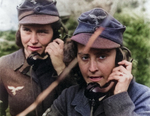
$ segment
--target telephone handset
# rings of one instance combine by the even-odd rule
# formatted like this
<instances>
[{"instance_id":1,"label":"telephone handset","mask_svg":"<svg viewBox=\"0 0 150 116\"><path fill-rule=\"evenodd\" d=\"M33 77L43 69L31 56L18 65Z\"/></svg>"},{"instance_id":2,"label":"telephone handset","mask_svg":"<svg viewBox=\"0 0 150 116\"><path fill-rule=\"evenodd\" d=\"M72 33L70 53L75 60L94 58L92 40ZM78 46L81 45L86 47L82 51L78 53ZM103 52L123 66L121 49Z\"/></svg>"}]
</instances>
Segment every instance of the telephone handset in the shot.
<instances>
[{"instance_id":1,"label":"telephone handset","mask_svg":"<svg viewBox=\"0 0 150 116\"><path fill-rule=\"evenodd\" d=\"M93 100L98 101L99 98L105 96L110 89L114 86L115 82L116 81L110 81L110 82L105 84L105 85L101 87L98 83L94 82L88 83L88 84L85 90L84 95L91 100L95 99Z\"/></svg>"},{"instance_id":2,"label":"telephone handset","mask_svg":"<svg viewBox=\"0 0 150 116\"><path fill-rule=\"evenodd\" d=\"M116 55L117 53L116 58L116 62L115 60L116 66L118 66L118 62L123 61L121 60L126 60L132 62L133 59L131 57L131 53L129 49L125 47L121 46L123 47L117 49L116 52L117 52Z\"/></svg>"},{"instance_id":3,"label":"telephone handset","mask_svg":"<svg viewBox=\"0 0 150 116\"><path fill-rule=\"evenodd\" d=\"M90 99L91 100L95 99L94 100L96 101L101 97L105 96L111 89L112 88L115 86L116 82L117 81L111 81L105 84L105 85L101 87L98 83L94 82L88 84L86 88L84 93L86 97ZM119 62L125 59L128 61L131 61L131 63L133 59L130 60L131 56L131 54L129 50L125 47L122 47L117 49L116 62L116 66L118 66L118 62Z\"/></svg>"},{"instance_id":4,"label":"telephone handset","mask_svg":"<svg viewBox=\"0 0 150 116\"><path fill-rule=\"evenodd\" d=\"M45 60L50 56L48 54L44 54L40 55L39 53L35 52L32 53L32 55L31 53L27 59L27 61L29 65L33 65L43 60Z\"/></svg>"}]
</instances>

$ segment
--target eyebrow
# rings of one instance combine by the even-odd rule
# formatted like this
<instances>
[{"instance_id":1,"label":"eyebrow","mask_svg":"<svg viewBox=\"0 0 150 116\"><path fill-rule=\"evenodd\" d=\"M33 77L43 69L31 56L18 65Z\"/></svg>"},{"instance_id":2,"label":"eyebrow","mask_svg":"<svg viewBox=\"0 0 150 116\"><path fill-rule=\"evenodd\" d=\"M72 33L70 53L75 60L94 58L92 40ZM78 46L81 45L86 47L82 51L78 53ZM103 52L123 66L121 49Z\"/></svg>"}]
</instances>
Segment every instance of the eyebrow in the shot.
<instances>
[{"instance_id":1,"label":"eyebrow","mask_svg":"<svg viewBox=\"0 0 150 116\"><path fill-rule=\"evenodd\" d=\"M95 55L99 54L110 53L111 51L112 50L104 49L102 50L97 51L93 54L97 54ZM87 55L90 53L86 53L78 52L78 54L82 54Z\"/></svg>"},{"instance_id":2,"label":"eyebrow","mask_svg":"<svg viewBox=\"0 0 150 116\"><path fill-rule=\"evenodd\" d=\"M43 28L41 27L36 30L38 31L44 31L49 32L49 29ZM30 28L30 25L24 25L21 27L26 28Z\"/></svg>"},{"instance_id":3,"label":"eyebrow","mask_svg":"<svg viewBox=\"0 0 150 116\"><path fill-rule=\"evenodd\" d=\"M37 31L50 31L48 29L44 29L40 28L42 29L37 29Z\"/></svg>"},{"instance_id":4,"label":"eyebrow","mask_svg":"<svg viewBox=\"0 0 150 116\"><path fill-rule=\"evenodd\" d=\"M88 55L88 53L84 53L80 52L76 54L83 55Z\"/></svg>"},{"instance_id":5,"label":"eyebrow","mask_svg":"<svg viewBox=\"0 0 150 116\"><path fill-rule=\"evenodd\" d=\"M112 51L110 50L101 50L97 52L95 52L99 54L100 53L110 53Z\"/></svg>"}]
</instances>

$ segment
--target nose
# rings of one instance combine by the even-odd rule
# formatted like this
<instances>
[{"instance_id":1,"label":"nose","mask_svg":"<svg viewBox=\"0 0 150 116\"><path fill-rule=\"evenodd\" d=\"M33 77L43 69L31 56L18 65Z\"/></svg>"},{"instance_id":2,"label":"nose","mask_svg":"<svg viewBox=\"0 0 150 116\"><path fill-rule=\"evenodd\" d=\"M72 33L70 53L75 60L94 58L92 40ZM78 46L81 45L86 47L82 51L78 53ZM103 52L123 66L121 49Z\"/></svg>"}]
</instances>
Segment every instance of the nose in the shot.
<instances>
[{"instance_id":1,"label":"nose","mask_svg":"<svg viewBox=\"0 0 150 116\"><path fill-rule=\"evenodd\" d=\"M91 60L90 62L89 71L93 73L97 71L98 69L97 62L95 60Z\"/></svg>"},{"instance_id":2,"label":"nose","mask_svg":"<svg viewBox=\"0 0 150 116\"><path fill-rule=\"evenodd\" d=\"M32 33L30 41L32 44L37 44L38 42L38 35L37 37L36 33Z\"/></svg>"}]
</instances>

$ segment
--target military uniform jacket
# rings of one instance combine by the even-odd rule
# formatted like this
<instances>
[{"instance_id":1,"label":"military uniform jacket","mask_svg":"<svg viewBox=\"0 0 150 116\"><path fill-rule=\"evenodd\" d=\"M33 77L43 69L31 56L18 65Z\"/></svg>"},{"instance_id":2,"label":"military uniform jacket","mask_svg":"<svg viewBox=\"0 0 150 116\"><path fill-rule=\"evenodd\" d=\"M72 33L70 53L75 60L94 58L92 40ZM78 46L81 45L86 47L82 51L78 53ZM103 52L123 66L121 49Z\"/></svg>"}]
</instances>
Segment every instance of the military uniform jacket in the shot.
<instances>
[{"instance_id":1,"label":"military uniform jacket","mask_svg":"<svg viewBox=\"0 0 150 116\"><path fill-rule=\"evenodd\" d=\"M40 65L34 72L31 67L31 66L28 65L24 55L24 53L22 49L19 50L11 54L4 56L0 58L0 116L6 115L5 112L9 105L10 114L13 116L17 116L16 115L24 110L30 105L34 102L38 95L49 86L52 82L56 80L56 77L52 75L56 72L53 67L50 61L46 62L40 63ZM57 86L41 104L32 112L27 115L30 116L41 116L44 111L49 107L50 107L54 99L56 99L63 89L66 88L67 84L62 82L59 86Z\"/></svg>"},{"instance_id":2,"label":"military uniform jacket","mask_svg":"<svg viewBox=\"0 0 150 116\"><path fill-rule=\"evenodd\" d=\"M139 84L134 81L132 81L129 87L128 92L124 92L114 95L107 97L102 100L94 111L93 116L150 116L150 88L147 87L143 85ZM85 97L84 92L85 88L77 85L76 85L64 90L60 96L55 100L53 104L43 115L44 116L90 116L90 113L91 109L89 100Z\"/></svg>"}]
</instances>

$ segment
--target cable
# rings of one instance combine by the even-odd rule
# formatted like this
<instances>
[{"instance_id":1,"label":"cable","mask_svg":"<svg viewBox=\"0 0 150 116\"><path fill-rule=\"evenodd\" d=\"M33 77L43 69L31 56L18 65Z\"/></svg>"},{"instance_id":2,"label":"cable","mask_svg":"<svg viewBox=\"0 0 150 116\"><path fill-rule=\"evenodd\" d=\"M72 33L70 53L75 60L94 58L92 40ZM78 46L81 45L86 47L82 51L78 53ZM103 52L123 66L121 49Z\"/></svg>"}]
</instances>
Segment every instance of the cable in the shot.
<instances>
[{"instance_id":1,"label":"cable","mask_svg":"<svg viewBox=\"0 0 150 116\"><path fill-rule=\"evenodd\" d=\"M93 98L91 101L91 107L90 116L93 116L93 111L95 104L95 100Z\"/></svg>"}]
</instances>

